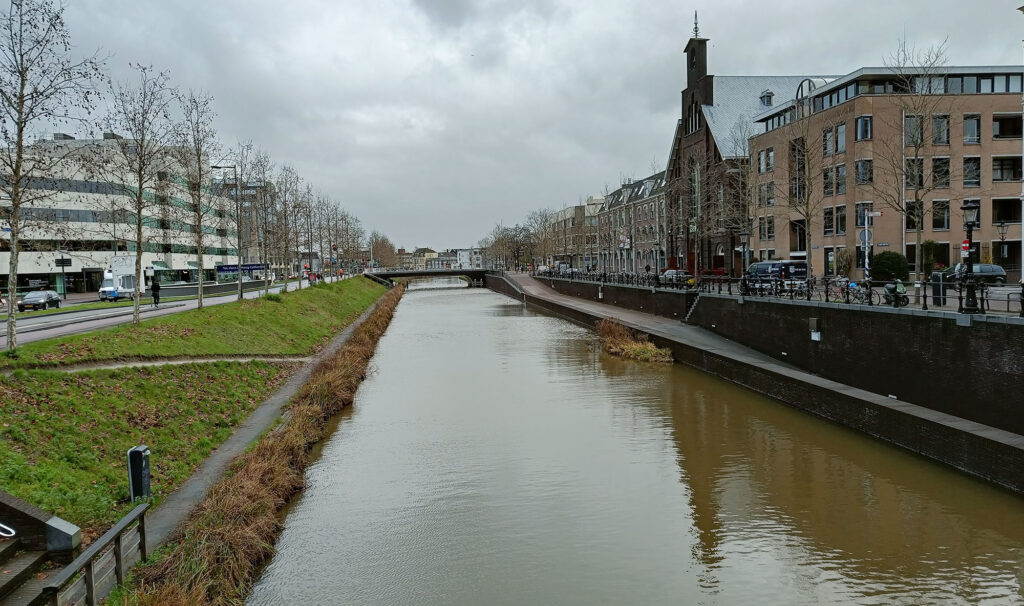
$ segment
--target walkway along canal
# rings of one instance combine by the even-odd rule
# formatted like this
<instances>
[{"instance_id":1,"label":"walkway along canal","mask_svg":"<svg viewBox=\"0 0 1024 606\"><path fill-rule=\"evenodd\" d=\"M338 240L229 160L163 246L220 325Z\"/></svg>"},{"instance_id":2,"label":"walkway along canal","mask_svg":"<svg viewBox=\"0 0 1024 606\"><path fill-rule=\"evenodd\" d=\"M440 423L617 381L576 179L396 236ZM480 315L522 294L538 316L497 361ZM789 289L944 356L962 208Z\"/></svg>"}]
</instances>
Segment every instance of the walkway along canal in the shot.
<instances>
[{"instance_id":1,"label":"walkway along canal","mask_svg":"<svg viewBox=\"0 0 1024 606\"><path fill-rule=\"evenodd\" d=\"M374 369L307 474L307 488L288 513L275 557L250 596L249 604L546 604L945 603L1024 602L1024 500L985 483L681 365L657 365L623 361L602 353L593 331L538 313L503 295L480 290L408 290L371 363Z\"/></svg>"}]
</instances>

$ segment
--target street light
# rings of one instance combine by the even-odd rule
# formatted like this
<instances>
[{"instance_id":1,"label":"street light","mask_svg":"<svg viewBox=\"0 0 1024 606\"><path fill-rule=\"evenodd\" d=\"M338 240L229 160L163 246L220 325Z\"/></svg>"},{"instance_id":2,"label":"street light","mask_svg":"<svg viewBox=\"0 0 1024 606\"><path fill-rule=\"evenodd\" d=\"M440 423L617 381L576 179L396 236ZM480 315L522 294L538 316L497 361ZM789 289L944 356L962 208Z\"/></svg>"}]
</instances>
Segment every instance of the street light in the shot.
<instances>
[{"instance_id":1,"label":"street light","mask_svg":"<svg viewBox=\"0 0 1024 606\"><path fill-rule=\"evenodd\" d=\"M966 288L966 300L960 312L967 314L981 313L977 302L971 254L973 250L973 229L978 226L978 220L980 209L980 200L968 200L963 202L962 208L964 219L964 227L966 232L968 245L966 253L966 270L963 274Z\"/></svg>"},{"instance_id":2,"label":"street light","mask_svg":"<svg viewBox=\"0 0 1024 606\"><path fill-rule=\"evenodd\" d=\"M1000 253L999 258L1001 267L1005 262L1006 253L1005 246L1005 241L1009 226L1004 218L999 220L996 225L1000 238Z\"/></svg>"},{"instance_id":3,"label":"street light","mask_svg":"<svg viewBox=\"0 0 1024 606\"><path fill-rule=\"evenodd\" d=\"M236 212L237 248L236 254L238 289L237 293L239 301L243 299L242 268L242 239L243 235L242 220L242 210L240 184L238 177L237 165L223 166L215 166L211 165L211 169L224 170L230 168L233 172ZM200 276L200 289L201 287L202 278Z\"/></svg>"}]
</instances>

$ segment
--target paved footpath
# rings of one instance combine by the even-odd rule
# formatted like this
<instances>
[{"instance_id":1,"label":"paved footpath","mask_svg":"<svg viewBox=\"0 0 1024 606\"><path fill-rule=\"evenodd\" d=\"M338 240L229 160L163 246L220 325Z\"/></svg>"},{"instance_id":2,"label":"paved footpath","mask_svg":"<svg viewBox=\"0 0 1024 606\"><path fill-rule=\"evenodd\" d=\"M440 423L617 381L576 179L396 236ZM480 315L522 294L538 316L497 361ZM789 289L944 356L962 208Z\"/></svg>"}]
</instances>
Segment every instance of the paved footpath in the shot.
<instances>
[{"instance_id":1,"label":"paved footpath","mask_svg":"<svg viewBox=\"0 0 1024 606\"><path fill-rule=\"evenodd\" d=\"M755 366L768 372L788 377L878 406L890 409L1004 444L1019 450L1024 450L1024 436L1005 431L830 380L799 369L700 327L682 324L678 319L671 319L563 294L554 289L546 282L537 280L526 274L505 273L506 278L526 294L599 317L618 319L623 324L635 329L743 363Z\"/></svg>"}]
</instances>

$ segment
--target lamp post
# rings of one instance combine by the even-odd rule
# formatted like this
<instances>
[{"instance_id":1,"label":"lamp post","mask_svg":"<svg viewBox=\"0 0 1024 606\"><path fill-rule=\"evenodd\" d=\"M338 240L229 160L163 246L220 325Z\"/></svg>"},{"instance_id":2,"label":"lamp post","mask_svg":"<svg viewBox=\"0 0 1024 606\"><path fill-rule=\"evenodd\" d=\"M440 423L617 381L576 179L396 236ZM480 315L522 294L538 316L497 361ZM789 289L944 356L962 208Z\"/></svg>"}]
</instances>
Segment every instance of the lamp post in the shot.
<instances>
[{"instance_id":1,"label":"lamp post","mask_svg":"<svg viewBox=\"0 0 1024 606\"><path fill-rule=\"evenodd\" d=\"M237 165L231 165L229 166L211 166L211 169L225 170L229 168L233 171L236 227L237 233L237 249L236 254L237 260L238 300L243 300L242 267L242 239L243 235L242 220L242 209L240 185L238 174Z\"/></svg>"},{"instance_id":2,"label":"lamp post","mask_svg":"<svg viewBox=\"0 0 1024 606\"><path fill-rule=\"evenodd\" d=\"M745 294L746 290L745 285L745 281L747 265L747 247L750 234L745 228L738 233L740 238L742 251L741 256L740 279L740 295Z\"/></svg>"},{"instance_id":3,"label":"lamp post","mask_svg":"<svg viewBox=\"0 0 1024 606\"><path fill-rule=\"evenodd\" d=\"M966 292L966 299L961 312L967 314L974 314L982 312L978 306L973 270L973 260L971 256L973 249L973 230L977 225L980 208L980 201L974 200L965 201L961 207L964 217L964 227L966 232L968 245L966 253L966 269L964 273L964 277Z\"/></svg>"},{"instance_id":4,"label":"lamp post","mask_svg":"<svg viewBox=\"0 0 1024 606\"><path fill-rule=\"evenodd\" d=\"M1005 220L1006 219L1001 219L996 225L1000 238L1000 253L999 257L1000 261L998 265L1002 266L1005 262L1005 241L1009 226Z\"/></svg>"},{"instance_id":5,"label":"lamp post","mask_svg":"<svg viewBox=\"0 0 1024 606\"><path fill-rule=\"evenodd\" d=\"M655 261L655 275L658 275L660 272L660 243L656 241L652 247L652 251L654 255Z\"/></svg>"}]
</instances>

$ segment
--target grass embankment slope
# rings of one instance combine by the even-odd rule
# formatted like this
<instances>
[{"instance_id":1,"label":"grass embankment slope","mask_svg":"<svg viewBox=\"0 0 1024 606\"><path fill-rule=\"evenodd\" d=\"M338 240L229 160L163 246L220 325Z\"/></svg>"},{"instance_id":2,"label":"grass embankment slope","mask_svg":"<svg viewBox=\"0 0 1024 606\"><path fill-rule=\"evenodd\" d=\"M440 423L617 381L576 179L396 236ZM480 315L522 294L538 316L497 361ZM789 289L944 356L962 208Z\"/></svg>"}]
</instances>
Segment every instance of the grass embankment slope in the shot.
<instances>
[{"instance_id":1,"label":"grass embankment slope","mask_svg":"<svg viewBox=\"0 0 1024 606\"><path fill-rule=\"evenodd\" d=\"M149 319L137 326L128 324L109 329L30 343L19 348L16 358L0 357L0 368L41 367L101 361L164 358L191 358L205 356L250 355L260 356L309 354L350 323L387 289L363 277L332 284L325 284L282 295L243 301Z\"/></svg>"},{"instance_id":2,"label":"grass embankment slope","mask_svg":"<svg viewBox=\"0 0 1024 606\"><path fill-rule=\"evenodd\" d=\"M4 490L82 527L87 534L106 528L127 512L125 451L132 446L145 443L152 451L153 493L157 501L176 488L233 429L286 379L295 364L219 362L115 369L70 373L44 369L16 370L0 376L0 485ZM278 299L232 303L146 321L139 327L128 326L77 336L63 342L57 340L34 343L20 349L18 359L0 358L9 366L35 365L170 356L307 354L344 328L386 290L361 278L281 295Z\"/></svg>"},{"instance_id":3,"label":"grass embankment slope","mask_svg":"<svg viewBox=\"0 0 1024 606\"><path fill-rule=\"evenodd\" d=\"M310 379L293 401L285 421L234 462L230 473L213 486L174 540L157 560L138 570L135 586L119 593L114 601L119 604L173 606L200 604L226 605L242 603L267 558L273 553L273 545L280 531L279 512L288 499L301 488L312 445L325 437L329 419L352 401L380 337L386 329L404 289L401 284L386 295L370 317L361 325L343 348L319 364Z\"/></svg>"}]
</instances>

